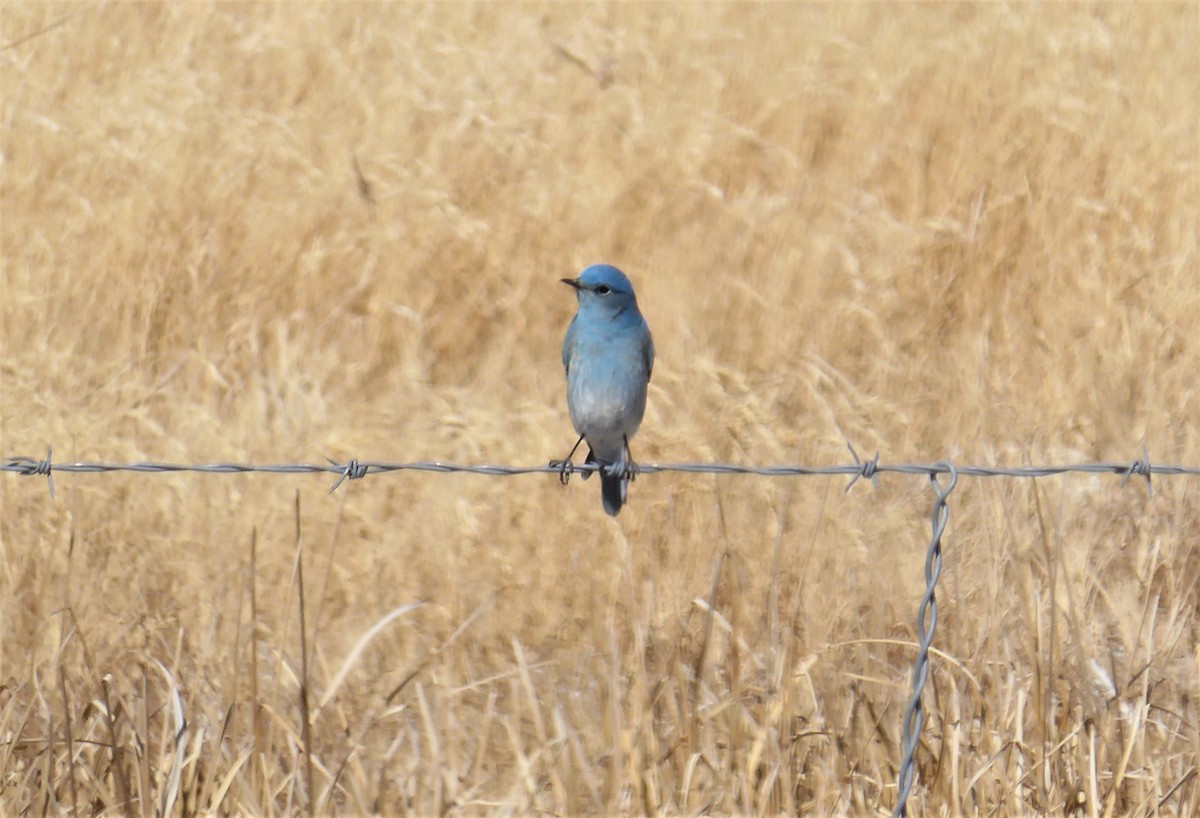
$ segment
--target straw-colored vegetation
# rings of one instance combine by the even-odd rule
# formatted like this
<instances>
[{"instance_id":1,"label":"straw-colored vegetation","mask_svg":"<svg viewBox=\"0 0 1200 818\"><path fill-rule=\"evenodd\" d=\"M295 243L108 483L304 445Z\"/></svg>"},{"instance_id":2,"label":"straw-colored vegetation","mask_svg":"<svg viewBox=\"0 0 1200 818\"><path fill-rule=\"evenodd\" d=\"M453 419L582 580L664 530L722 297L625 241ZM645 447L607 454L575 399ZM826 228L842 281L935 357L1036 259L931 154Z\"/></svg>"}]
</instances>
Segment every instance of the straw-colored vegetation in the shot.
<instances>
[{"instance_id":1,"label":"straw-colored vegetation","mask_svg":"<svg viewBox=\"0 0 1200 818\"><path fill-rule=\"evenodd\" d=\"M1200 320L1197 13L1195 5L193 5L6 5L0 10L3 216L0 288L0 454L75 460L323 462L323 457L537 465L564 454L572 441L558 349L574 300L556 280L598 260L621 265L633 278L659 350L647 417L633 451L642 462L847 463L846 441L885 460L1009 465L1137 458L1200 465ZM404 473L343 484L316 475L56 475L53 500L43 479L0 475L0 813L133 815L217 813L547 814L880 814L895 805L900 721L909 683L933 491L922 476L883 475L843 493L844 479L644 475L616 521L602 514L596 480ZM1038 480L963 478L954 493L914 805L922 814L1192 815L1199 801L1200 479L1091 476Z\"/></svg>"}]
</instances>

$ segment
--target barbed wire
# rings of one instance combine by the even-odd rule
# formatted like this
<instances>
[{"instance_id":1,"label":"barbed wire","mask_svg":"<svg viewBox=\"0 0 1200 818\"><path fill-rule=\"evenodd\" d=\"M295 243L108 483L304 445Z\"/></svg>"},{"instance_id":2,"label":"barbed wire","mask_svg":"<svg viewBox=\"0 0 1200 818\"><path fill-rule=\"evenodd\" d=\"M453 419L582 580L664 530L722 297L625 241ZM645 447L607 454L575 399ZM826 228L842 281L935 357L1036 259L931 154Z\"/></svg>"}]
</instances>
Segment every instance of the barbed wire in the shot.
<instances>
[{"instance_id":1,"label":"barbed wire","mask_svg":"<svg viewBox=\"0 0 1200 818\"><path fill-rule=\"evenodd\" d=\"M1153 463L1144 447L1142 457L1131 462L1090 462L1044 465L1004 466L958 465L948 460L926 463L882 463L878 452L870 459L861 459L852 445L847 444L854 463L822 466L759 466L724 463L631 464L634 475L669 472L777 477L810 476L849 476L846 493L862 478L877 486L878 475L888 473L927 476L934 490L931 538L925 560L925 588L917 615L918 650L912 673L912 692L902 720L901 753L894 818L907 817L907 800L915 780L914 757L923 724L922 696L929 676L929 653L937 623L936 586L942 570L942 538L949 520L948 498L962 476L1040 478L1074 473L1121 476L1122 487L1134 476L1145 478L1147 491L1153 495L1152 476L1200 475L1200 466ZM351 459L347 462L258 464L223 462L188 464L157 462L52 462L52 446L43 459L22 456L10 457L0 463L0 471L26 476L45 476L52 499L55 494L53 473L110 473L114 472L243 474L250 473L300 474L321 473L338 475L329 492L334 492L347 480L360 480L372 474L406 471L506 476L549 473L566 483L572 474L596 472L605 467L594 463L576 465L568 461L550 461L547 465L531 466L467 465L438 461L392 462ZM938 478L949 477L944 486Z\"/></svg>"},{"instance_id":2,"label":"barbed wire","mask_svg":"<svg viewBox=\"0 0 1200 818\"><path fill-rule=\"evenodd\" d=\"M567 476L598 471L604 467L595 463L574 465L551 461L546 465L531 466L473 465L439 461L394 462L352 459L344 463L328 459L326 463L290 463L260 464L229 462L194 463L85 461L53 463L51 447L43 460L21 455L0 461L0 470L26 476L46 476L53 497L53 473L108 473L112 472L245 474L250 473L300 474L323 473L338 475L329 492L336 490L344 481L361 479L369 475L403 471L475 474L489 476L511 476L546 473ZM862 460L850 446L854 463L820 466L785 465L761 466L713 462L699 462L634 464L632 470L637 476L667 472L785 477L796 476L849 476L846 492L861 478L876 482L879 474L889 473L935 477L951 474L952 470L959 476L1038 478L1074 473L1119 475L1125 483L1132 476L1145 477L1149 488L1152 476L1185 475L1200 476L1200 466L1152 463L1147 454L1135 461L1086 462L1063 464L1012 466L957 465L947 461L928 463L881 463L877 452L873 458Z\"/></svg>"}]
</instances>

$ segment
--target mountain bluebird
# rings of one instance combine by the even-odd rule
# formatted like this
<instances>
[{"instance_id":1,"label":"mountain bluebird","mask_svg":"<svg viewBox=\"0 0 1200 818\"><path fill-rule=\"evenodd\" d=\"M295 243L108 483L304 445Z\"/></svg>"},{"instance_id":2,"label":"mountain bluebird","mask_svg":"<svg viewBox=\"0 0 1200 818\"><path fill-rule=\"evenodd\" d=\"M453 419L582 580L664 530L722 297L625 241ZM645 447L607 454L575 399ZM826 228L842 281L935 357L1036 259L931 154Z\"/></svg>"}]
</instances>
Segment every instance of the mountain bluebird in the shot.
<instances>
[{"instance_id":1,"label":"mountain bluebird","mask_svg":"<svg viewBox=\"0 0 1200 818\"><path fill-rule=\"evenodd\" d=\"M631 282L619 269L608 265L595 265L585 268L576 279L561 279L576 291L579 308L564 338L562 358L566 373L568 406L573 425L580 437L566 460L558 463L568 475L571 458L580 443L586 440L590 449L585 463L599 464L603 507L608 514L616 516L625 502L627 483L634 474L629 445L643 418L655 353L650 331L640 312Z\"/></svg>"}]
</instances>

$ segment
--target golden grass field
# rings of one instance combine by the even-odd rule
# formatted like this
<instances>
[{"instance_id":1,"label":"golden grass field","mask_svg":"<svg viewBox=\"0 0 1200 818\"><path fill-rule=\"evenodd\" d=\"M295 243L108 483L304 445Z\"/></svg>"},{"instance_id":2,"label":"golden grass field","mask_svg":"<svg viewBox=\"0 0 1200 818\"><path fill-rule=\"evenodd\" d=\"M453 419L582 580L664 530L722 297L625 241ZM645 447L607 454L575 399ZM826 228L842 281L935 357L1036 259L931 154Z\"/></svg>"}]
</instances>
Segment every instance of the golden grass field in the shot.
<instances>
[{"instance_id":1,"label":"golden grass field","mask_svg":"<svg viewBox=\"0 0 1200 818\"><path fill-rule=\"evenodd\" d=\"M7 4L0 8L3 204L0 300L0 459L20 455L64 461L325 462L323 458L543 465L573 443L559 350L574 298L557 280L601 260L630 273L659 350L646 419L632 450L639 461L833 465L880 450L882 463L939 461L1000 466L1109 460L1200 465L1200 61L1197 5L763 5ZM909 691L933 493L926 477L886 474L842 492L847 479L655 474L638 479L619 519L602 513L596 481L401 472L346 483L330 496L333 475L56 474L53 500L43 477L0 474L0 815L889 814L897 800L900 722ZM1040 480L963 477L951 497L935 646L911 808L916 815L1195 815L1200 804L1200 479L1070 475Z\"/></svg>"}]
</instances>

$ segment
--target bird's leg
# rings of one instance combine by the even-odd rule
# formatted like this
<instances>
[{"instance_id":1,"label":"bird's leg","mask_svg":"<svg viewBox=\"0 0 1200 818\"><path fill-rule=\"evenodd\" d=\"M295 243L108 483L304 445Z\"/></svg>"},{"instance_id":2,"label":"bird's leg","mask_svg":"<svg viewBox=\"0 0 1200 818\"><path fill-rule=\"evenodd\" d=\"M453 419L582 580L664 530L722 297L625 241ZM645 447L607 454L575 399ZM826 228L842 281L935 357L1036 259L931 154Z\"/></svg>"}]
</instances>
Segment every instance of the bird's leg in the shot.
<instances>
[{"instance_id":1,"label":"bird's leg","mask_svg":"<svg viewBox=\"0 0 1200 818\"><path fill-rule=\"evenodd\" d=\"M584 441L584 436L580 435L570 452L564 460L551 460L549 464L550 468L558 468L560 483L565 486L569 481L570 476L573 471L573 466L572 459L579 446Z\"/></svg>"}]
</instances>

